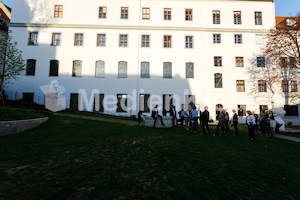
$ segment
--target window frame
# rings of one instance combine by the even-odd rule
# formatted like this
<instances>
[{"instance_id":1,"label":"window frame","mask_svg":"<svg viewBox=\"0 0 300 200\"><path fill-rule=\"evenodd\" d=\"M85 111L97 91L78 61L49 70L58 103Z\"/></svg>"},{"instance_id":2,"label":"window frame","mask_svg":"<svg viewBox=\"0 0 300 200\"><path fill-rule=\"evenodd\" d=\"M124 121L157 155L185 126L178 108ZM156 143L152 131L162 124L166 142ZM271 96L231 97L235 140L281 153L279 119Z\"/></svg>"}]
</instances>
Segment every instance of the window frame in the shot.
<instances>
[{"instance_id":1,"label":"window frame","mask_svg":"<svg viewBox=\"0 0 300 200\"><path fill-rule=\"evenodd\" d=\"M172 62L163 62L163 79L172 79Z\"/></svg>"},{"instance_id":2,"label":"window frame","mask_svg":"<svg viewBox=\"0 0 300 200\"><path fill-rule=\"evenodd\" d=\"M222 67L222 56L214 56L214 67Z\"/></svg>"},{"instance_id":3,"label":"window frame","mask_svg":"<svg viewBox=\"0 0 300 200\"><path fill-rule=\"evenodd\" d=\"M221 73L214 73L214 88L223 88L223 74ZM218 80L219 78L219 82Z\"/></svg>"},{"instance_id":4,"label":"window frame","mask_svg":"<svg viewBox=\"0 0 300 200\"><path fill-rule=\"evenodd\" d=\"M191 8L185 8L185 21L193 21L193 9Z\"/></svg>"},{"instance_id":5,"label":"window frame","mask_svg":"<svg viewBox=\"0 0 300 200\"><path fill-rule=\"evenodd\" d=\"M49 73L49 77L54 77L59 76L59 60L58 60L52 59L54 60L50 60Z\"/></svg>"},{"instance_id":6,"label":"window frame","mask_svg":"<svg viewBox=\"0 0 300 200\"><path fill-rule=\"evenodd\" d=\"M221 24L221 11L219 10L213 10L212 13L213 20L213 24Z\"/></svg>"},{"instance_id":7,"label":"window frame","mask_svg":"<svg viewBox=\"0 0 300 200\"><path fill-rule=\"evenodd\" d=\"M33 32L29 32L29 36L28 43L29 46L38 46L38 31L31 31Z\"/></svg>"},{"instance_id":8,"label":"window frame","mask_svg":"<svg viewBox=\"0 0 300 200\"><path fill-rule=\"evenodd\" d=\"M258 92L267 92L267 84L266 80L258 80Z\"/></svg>"},{"instance_id":9,"label":"window frame","mask_svg":"<svg viewBox=\"0 0 300 200\"><path fill-rule=\"evenodd\" d=\"M146 61L142 61L141 64L141 69L140 78L150 78L150 62Z\"/></svg>"},{"instance_id":10,"label":"window frame","mask_svg":"<svg viewBox=\"0 0 300 200\"><path fill-rule=\"evenodd\" d=\"M83 64L82 60L73 60L72 73L72 77L82 77L82 62ZM80 65L75 65L76 63L80 63ZM76 68L79 67L78 69ZM76 73L79 72L78 74Z\"/></svg>"},{"instance_id":11,"label":"window frame","mask_svg":"<svg viewBox=\"0 0 300 200\"><path fill-rule=\"evenodd\" d=\"M235 66L238 67L244 67L244 57L238 56L236 57L235 58Z\"/></svg>"},{"instance_id":12,"label":"window frame","mask_svg":"<svg viewBox=\"0 0 300 200\"><path fill-rule=\"evenodd\" d=\"M234 19L234 24L237 25L241 25L242 24L242 20L241 11L233 11Z\"/></svg>"},{"instance_id":13,"label":"window frame","mask_svg":"<svg viewBox=\"0 0 300 200\"><path fill-rule=\"evenodd\" d=\"M221 44L221 34L219 33L214 33L213 36L213 43L216 44Z\"/></svg>"},{"instance_id":14,"label":"window frame","mask_svg":"<svg viewBox=\"0 0 300 200\"><path fill-rule=\"evenodd\" d=\"M150 20L150 7L143 7L142 10L142 19L145 20Z\"/></svg>"},{"instance_id":15,"label":"window frame","mask_svg":"<svg viewBox=\"0 0 300 200\"><path fill-rule=\"evenodd\" d=\"M239 92L245 92L245 80L236 80L236 91Z\"/></svg>"},{"instance_id":16,"label":"window frame","mask_svg":"<svg viewBox=\"0 0 300 200\"><path fill-rule=\"evenodd\" d=\"M119 34L119 47L128 47L128 34ZM127 38L122 38L122 37L126 37Z\"/></svg>"},{"instance_id":17,"label":"window frame","mask_svg":"<svg viewBox=\"0 0 300 200\"><path fill-rule=\"evenodd\" d=\"M163 19L168 21L172 20L172 8L164 8L163 13L164 13L163 18Z\"/></svg>"},{"instance_id":18,"label":"window frame","mask_svg":"<svg viewBox=\"0 0 300 200\"><path fill-rule=\"evenodd\" d=\"M242 34L234 34L234 43L237 44L242 44L243 42Z\"/></svg>"},{"instance_id":19,"label":"window frame","mask_svg":"<svg viewBox=\"0 0 300 200\"><path fill-rule=\"evenodd\" d=\"M172 35L163 35L163 47L166 48L172 48Z\"/></svg>"},{"instance_id":20,"label":"window frame","mask_svg":"<svg viewBox=\"0 0 300 200\"><path fill-rule=\"evenodd\" d=\"M189 36L185 36L185 48L188 49L193 49L194 47L193 42L194 44L194 36L188 35Z\"/></svg>"},{"instance_id":21,"label":"window frame","mask_svg":"<svg viewBox=\"0 0 300 200\"><path fill-rule=\"evenodd\" d=\"M74 36L74 46L81 46L79 47L83 46L84 38L84 33L75 33Z\"/></svg>"},{"instance_id":22,"label":"window frame","mask_svg":"<svg viewBox=\"0 0 300 200\"><path fill-rule=\"evenodd\" d=\"M61 46L61 38L62 34L58 32L54 32L56 33L52 33L52 39L51 46ZM54 37L56 36L60 36L58 38Z\"/></svg>"},{"instance_id":23,"label":"window frame","mask_svg":"<svg viewBox=\"0 0 300 200\"><path fill-rule=\"evenodd\" d=\"M96 62L95 60L95 78L105 78L105 61L101 60L97 60ZM98 65L98 63L103 63L103 65ZM100 70L98 69L99 67L100 69Z\"/></svg>"},{"instance_id":24,"label":"window frame","mask_svg":"<svg viewBox=\"0 0 300 200\"><path fill-rule=\"evenodd\" d=\"M121 7L120 14L120 19L128 19L129 17L129 7Z\"/></svg>"},{"instance_id":25,"label":"window frame","mask_svg":"<svg viewBox=\"0 0 300 200\"><path fill-rule=\"evenodd\" d=\"M36 59L27 59L26 62L26 74L24 75L29 76L35 76L36 66Z\"/></svg>"},{"instance_id":26,"label":"window frame","mask_svg":"<svg viewBox=\"0 0 300 200\"><path fill-rule=\"evenodd\" d=\"M99 6L98 11L99 11L98 16L99 19L106 19L107 17L107 7L105 6Z\"/></svg>"},{"instance_id":27,"label":"window frame","mask_svg":"<svg viewBox=\"0 0 300 200\"><path fill-rule=\"evenodd\" d=\"M187 62L185 63L186 75L186 79L193 78L194 78L194 63L192 62ZM190 68L190 70L187 68L191 67ZM188 72L190 71L190 73Z\"/></svg>"},{"instance_id":28,"label":"window frame","mask_svg":"<svg viewBox=\"0 0 300 200\"><path fill-rule=\"evenodd\" d=\"M63 16L63 5L54 5L54 16L53 14L54 18L62 18Z\"/></svg>"},{"instance_id":29,"label":"window frame","mask_svg":"<svg viewBox=\"0 0 300 200\"><path fill-rule=\"evenodd\" d=\"M262 18L262 12L260 11L255 11L254 14L255 21L255 25L263 25Z\"/></svg>"},{"instance_id":30,"label":"window frame","mask_svg":"<svg viewBox=\"0 0 300 200\"><path fill-rule=\"evenodd\" d=\"M150 46L150 35L148 34L142 34L141 37L141 47L144 48L149 48Z\"/></svg>"},{"instance_id":31,"label":"window frame","mask_svg":"<svg viewBox=\"0 0 300 200\"><path fill-rule=\"evenodd\" d=\"M96 42L97 47L106 47L106 34L102 33L98 33L97 36L96 40L97 38L97 44ZM103 36L105 37L101 37L102 36ZM102 39L104 38L104 40ZM100 44L102 45L99 45Z\"/></svg>"}]
</instances>

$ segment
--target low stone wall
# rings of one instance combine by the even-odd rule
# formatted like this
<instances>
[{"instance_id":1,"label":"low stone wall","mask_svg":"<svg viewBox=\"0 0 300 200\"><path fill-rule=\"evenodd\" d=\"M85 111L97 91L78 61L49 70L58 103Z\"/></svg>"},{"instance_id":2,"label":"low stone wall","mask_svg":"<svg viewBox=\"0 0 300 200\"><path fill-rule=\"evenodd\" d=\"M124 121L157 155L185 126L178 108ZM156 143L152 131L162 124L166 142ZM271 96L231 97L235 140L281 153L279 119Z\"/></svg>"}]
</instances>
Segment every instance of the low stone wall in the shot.
<instances>
[{"instance_id":1,"label":"low stone wall","mask_svg":"<svg viewBox=\"0 0 300 200\"><path fill-rule=\"evenodd\" d=\"M156 122L155 128L171 128L172 126L172 116L162 116L163 122L165 126L162 126L160 119L157 119ZM147 127L153 127L154 123L154 119L151 117L148 116L144 117L144 125Z\"/></svg>"},{"instance_id":2,"label":"low stone wall","mask_svg":"<svg viewBox=\"0 0 300 200\"><path fill-rule=\"evenodd\" d=\"M8 121L4 121L0 122L0 136L16 134L24 131L29 130L47 121L48 119L48 117L43 117L45 118L40 118L25 120Z\"/></svg>"}]
</instances>

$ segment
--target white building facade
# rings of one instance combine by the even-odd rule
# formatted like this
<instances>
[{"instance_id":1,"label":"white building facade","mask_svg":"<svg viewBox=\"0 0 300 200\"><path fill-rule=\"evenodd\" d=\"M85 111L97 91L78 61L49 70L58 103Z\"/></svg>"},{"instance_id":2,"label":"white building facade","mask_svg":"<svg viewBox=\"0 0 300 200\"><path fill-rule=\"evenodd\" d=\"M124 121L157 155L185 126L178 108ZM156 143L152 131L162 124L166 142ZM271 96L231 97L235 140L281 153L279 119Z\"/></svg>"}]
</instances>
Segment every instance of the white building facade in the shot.
<instances>
[{"instance_id":1,"label":"white building facade","mask_svg":"<svg viewBox=\"0 0 300 200\"><path fill-rule=\"evenodd\" d=\"M211 118L215 119L217 108L221 105L229 110L241 107L245 110L251 110L257 113L262 109L271 109L275 104L283 107L283 98L275 102L264 98L260 100L249 95L250 81L246 71L252 65L264 65L264 58L259 56L260 49L264 43L264 36L270 28L275 26L274 0L126 0L88 0L77 2L73 0L14 0L10 28L12 32L13 39L18 42L19 49L23 51L23 57L27 64L27 71L12 84L8 85L5 91L10 100L21 99L41 104L45 104L45 97L40 86L49 84L54 81L64 87L63 95L66 101L66 108L77 108L77 100L79 91L85 90L87 99L90 100L93 89L99 95L92 107L87 106L87 101L83 99L79 107L91 111L98 110L96 103L100 102L99 111L108 114L129 116L134 115L141 109L149 112L156 103L160 106L160 113L163 109L168 110L168 103L174 103L178 109L191 102L201 109L205 106L209 107ZM173 96L171 102L166 103L163 97ZM122 108L120 104L125 104L128 108ZM149 98L150 104L145 104Z\"/></svg>"}]
</instances>

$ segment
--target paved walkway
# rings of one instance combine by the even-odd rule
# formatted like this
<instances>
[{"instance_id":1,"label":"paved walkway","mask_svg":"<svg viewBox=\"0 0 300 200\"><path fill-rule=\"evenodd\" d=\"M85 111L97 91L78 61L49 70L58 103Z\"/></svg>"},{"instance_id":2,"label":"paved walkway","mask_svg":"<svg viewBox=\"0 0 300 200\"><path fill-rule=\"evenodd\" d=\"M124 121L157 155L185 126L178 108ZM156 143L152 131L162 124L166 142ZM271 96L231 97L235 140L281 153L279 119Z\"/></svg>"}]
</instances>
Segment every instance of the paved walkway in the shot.
<instances>
[{"instance_id":1,"label":"paved walkway","mask_svg":"<svg viewBox=\"0 0 300 200\"><path fill-rule=\"evenodd\" d=\"M296 142L300 142L300 138L296 137L289 136L280 134L276 134L275 137L276 138L284 139Z\"/></svg>"}]
</instances>

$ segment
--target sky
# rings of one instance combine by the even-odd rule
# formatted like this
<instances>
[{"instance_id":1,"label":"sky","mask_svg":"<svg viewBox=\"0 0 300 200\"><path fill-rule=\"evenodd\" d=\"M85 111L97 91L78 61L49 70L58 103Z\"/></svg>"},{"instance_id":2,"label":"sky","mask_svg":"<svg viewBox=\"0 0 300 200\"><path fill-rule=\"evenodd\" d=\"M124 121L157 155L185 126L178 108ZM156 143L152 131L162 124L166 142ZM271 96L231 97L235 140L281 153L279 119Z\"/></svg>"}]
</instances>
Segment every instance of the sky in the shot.
<instances>
[{"instance_id":1,"label":"sky","mask_svg":"<svg viewBox=\"0 0 300 200\"><path fill-rule=\"evenodd\" d=\"M293 16L300 12L300 0L275 0L275 12L276 16ZM5 4L10 7L12 6L12 0L0 0L1 1ZM18 0L13 0L16 1Z\"/></svg>"}]
</instances>

